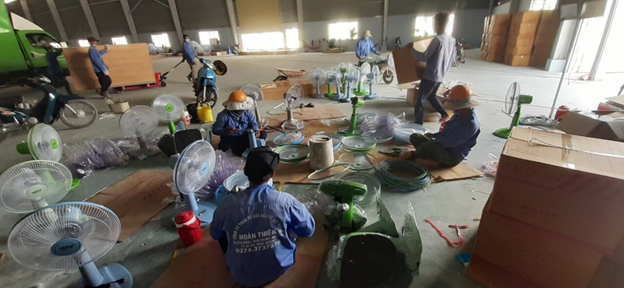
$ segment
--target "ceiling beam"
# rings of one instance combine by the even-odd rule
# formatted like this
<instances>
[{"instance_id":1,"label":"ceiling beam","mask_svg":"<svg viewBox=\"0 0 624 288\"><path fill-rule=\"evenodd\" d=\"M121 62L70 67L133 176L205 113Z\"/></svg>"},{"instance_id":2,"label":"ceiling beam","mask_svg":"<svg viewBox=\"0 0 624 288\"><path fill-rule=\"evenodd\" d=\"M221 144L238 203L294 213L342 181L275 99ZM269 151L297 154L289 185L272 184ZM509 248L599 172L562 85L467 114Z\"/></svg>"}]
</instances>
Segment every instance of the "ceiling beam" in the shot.
<instances>
[{"instance_id":1,"label":"ceiling beam","mask_svg":"<svg viewBox=\"0 0 624 288\"><path fill-rule=\"evenodd\" d=\"M89 5L88 0L80 0L80 3L83 10L89 26L93 36L97 39L100 39L100 35L98 30L91 10Z\"/></svg>"},{"instance_id":2,"label":"ceiling beam","mask_svg":"<svg viewBox=\"0 0 624 288\"><path fill-rule=\"evenodd\" d=\"M178 35L178 41L181 45L184 40L183 39L183 35L179 14L177 8L176 1L174 0L168 0L169 5L169 9L170 9L176 31ZM154 0L155 1L162 4L161 2Z\"/></svg>"},{"instance_id":3,"label":"ceiling beam","mask_svg":"<svg viewBox=\"0 0 624 288\"><path fill-rule=\"evenodd\" d=\"M129 5L128 0L120 0L121 5L124 12L125 17L131 33L132 34L133 42L137 43L141 42L139 40L137 31L135 23L133 19L132 13Z\"/></svg>"},{"instance_id":4,"label":"ceiling beam","mask_svg":"<svg viewBox=\"0 0 624 288\"><path fill-rule=\"evenodd\" d=\"M236 45L240 44L240 41L238 37L239 33L238 32L236 21L236 17L234 9L234 5L232 0L226 0L226 4L228 12L230 25L231 25L232 34L235 44ZM301 33L301 31L298 32Z\"/></svg>"},{"instance_id":5,"label":"ceiling beam","mask_svg":"<svg viewBox=\"0 0 624 288\"><path fill-rule=\"evenodd\" d=\"M302 52L305 47L304 28L304 21L303 4L303 0L297 0L296 3L297 7L298 26L298 30L300 43L300 48Z\"/></svg>"},{"instance_id":6,"label":"ceiling beam","mask_svg":"<svg viewBox=\"0 0 624 288\"><path fill-rule=\"evenodd\" d=\"M56 6L54 0L46 0L49 9L61 37L61 40L66 42L69 40L59 14Z\"/></svg>"},{"instance_id":7,"label":"ceiling beam","mask_svg":"<svg viewBox=\"0 0 624 288\"><path fill-rule=\"evenodd\" d=\"M26 17L29 21L34 22L33 18L28 5L26 1L27 0L20 0L20 2L22 9L23 10Z\"/></svg>"}]
</instances>

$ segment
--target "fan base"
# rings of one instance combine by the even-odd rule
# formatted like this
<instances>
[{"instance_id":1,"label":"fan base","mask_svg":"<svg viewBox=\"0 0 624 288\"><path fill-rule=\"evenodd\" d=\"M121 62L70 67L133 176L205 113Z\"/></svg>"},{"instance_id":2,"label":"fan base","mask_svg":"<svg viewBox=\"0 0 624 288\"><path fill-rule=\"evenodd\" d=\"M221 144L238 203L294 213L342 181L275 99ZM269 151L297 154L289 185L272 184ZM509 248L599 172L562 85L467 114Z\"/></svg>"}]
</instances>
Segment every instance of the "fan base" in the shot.
<instances>
[{"instance_id":1,"label":"fan base","mask_svg":"<svg viewBox=\"0 0 624 288\"><path fill-rule=\"evenodd\" d=\"M291 119L283 122L281 126L283 130L302 130L304 127L304 122L296 119Z\"/></svg>"},{"instance_id":2,"label":"fan base","mask_svg":"<svg viewBox=\"0 0 624 288\"><path fill-rule=\"evenodd\" d=\"M353 93L356 96L364 96L368 95L368 92L363 90L362 91L354 90Z\"/></svg>"},{"instance_id":3,"label":"fan base","mask_svg":"<svg viewBox=\"0 0 624 288\"><path fill-rule=\"evenodd\" d=\"M326 95L324 94L315 94L311 96L314 98L321 99L326 97Z\"/></svg>"},{"instance_id":4,"label":"fan base","mask_svg":"<svg viewBox=\"0 0 624 288\"><path fill-rule=\"evenodd\" d=\"M103 267L97 270L104 276L103 284L110 283L110 288L133 288L133 280L132 276L128 270L123 266L117 263L115 263L110 265ZM111 283L123 278L123 283ZM77 287L86 287L82 281Z\"/></svg>"},{"instance_id":5,"label":"fan base","mask_svg":"<svg viewBox=\"0 0 624 288\"><path fill-rule=\"evenodd\" d=\"M210 202L197 202L198 209L194 213L196 217L200 220L202 229L209 226L213 219L214 212L218 206ZM181 208L174 213L174 217L172 217L172 221L173 221L175 225L175 215L177 215L181 212L188 210L185 206ZM184 197L189 197L189 195L184 195Z\"/></svg>"},{"instance_id":6,"label":"fan base","mask_svg":"<svg viewBox=\"0 0 624 288\"><path fill-rule=\"evenodd\" d=\"M376 94L369 94L371 95L366 95L364 98L365 100L376 99L380 98L380 96Z\"/></svg>"},{"instance_id":7,"label":"fan base","mask_svg":"<svg viewBox=\"0 0 624 288\"><path fill-rule=\"evenodd\" d=\"M498 137L506 139L509 138L511 131L511 129L509 128L502 128L497 130L493 133L493 134Z\"/></svg>"}]
</instances>

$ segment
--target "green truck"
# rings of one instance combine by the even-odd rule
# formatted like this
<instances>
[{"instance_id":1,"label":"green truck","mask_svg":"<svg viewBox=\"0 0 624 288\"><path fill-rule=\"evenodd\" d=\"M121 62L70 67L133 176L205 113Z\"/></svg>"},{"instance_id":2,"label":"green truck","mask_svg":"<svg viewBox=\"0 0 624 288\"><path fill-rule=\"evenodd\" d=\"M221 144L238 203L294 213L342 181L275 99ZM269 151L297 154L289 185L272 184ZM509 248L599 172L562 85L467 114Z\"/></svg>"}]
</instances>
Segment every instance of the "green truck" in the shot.
<instances>
[{"instance_id":1,"label":"green truck","mask_svg":"<svg viewBox=\"0 0 624 288\"><path fill-rule=\"evenodd\" d=\"M45 31L33 23L13 13L9 12L3 0L0 4L0 44L0 81L0 85L8 84L17 79L38 75L45 74L47 66L47 64L44 56L46 52L41 45L43 41L50 44L54 47L61 47L58 41L49 33ZM65 57L61 56L57 58L62 68L67 72L67 66Z\"/></svg>"}]
</instances>

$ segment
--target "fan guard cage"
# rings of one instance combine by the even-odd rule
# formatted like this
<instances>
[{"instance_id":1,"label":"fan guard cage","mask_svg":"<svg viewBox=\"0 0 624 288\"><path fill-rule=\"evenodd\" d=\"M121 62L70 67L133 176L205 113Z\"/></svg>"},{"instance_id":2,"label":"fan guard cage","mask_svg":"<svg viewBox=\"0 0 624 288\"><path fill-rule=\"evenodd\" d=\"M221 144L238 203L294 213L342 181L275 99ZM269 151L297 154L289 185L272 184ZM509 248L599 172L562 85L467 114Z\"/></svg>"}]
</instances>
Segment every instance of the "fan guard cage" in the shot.
<instances>
[{"instance_id":1,"label":"fan guard cage","mask_svg":"<svg viewBox=\"0 0 624 288\"><path fill-rule=\"evenodd\" d=\"M181 154L174 169L174 181L176 188L179 192L187 195L191 194L205 186L214 170L216 155L215 151L211 144L203 140L199 140L188 146Z\"/></svg>"}]
</instances>

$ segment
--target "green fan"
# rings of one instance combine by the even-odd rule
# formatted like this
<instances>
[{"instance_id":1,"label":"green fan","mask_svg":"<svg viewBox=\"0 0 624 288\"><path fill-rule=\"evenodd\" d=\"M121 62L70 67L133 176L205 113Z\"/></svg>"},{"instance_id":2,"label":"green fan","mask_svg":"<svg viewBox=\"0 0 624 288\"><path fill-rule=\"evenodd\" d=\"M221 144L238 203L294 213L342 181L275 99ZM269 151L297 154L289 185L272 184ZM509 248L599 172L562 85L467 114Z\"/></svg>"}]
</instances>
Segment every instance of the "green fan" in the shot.
<instances>
[{"instance_id":1,"label":"green fan","mask_svg":"<svg viewBox=\"0 0 624 288\"><path fill-rule=\"evenodd\" d=\"M528 104L532 103L533 96L529 95L520 95L520 86L518 82L513 82L510 86L507 93L505 102L505 106L503 112L513 117L510 127L496 130L493 134L498 137L507 139L509 136L513 127L518 126L519 121L521 113L521 104Z\"/></svg>"},{"instance_id":2,"label":"green fan","mask_svg":"<svg viewBox=\"0 0 624 288\"><path fill-rule=\"evenodd\" d=\"M342 221L341 228L350 228L353 226L354 214L354 203L355 199L359 199L367 194L367 186L363 184L341 180L326 180L319 185L319 190L323 193L333 197L338 202L349 204L349 210L344 212Z\"/></svg>"},{"instance_id":3,"label":"green fan","mask_svg":"<svg viewBox=\"0 0 624 288\"><path fill-rule=\"evenodd\" d=\"M152 105L153 112L163 121L168 122L169 126L170 133L174 134L176 130L175 126L175 122L180 120L184 116L185 107L184 103L179 97L172 95L160 95L153 100Z\"/></svg>"}]
</instances>

